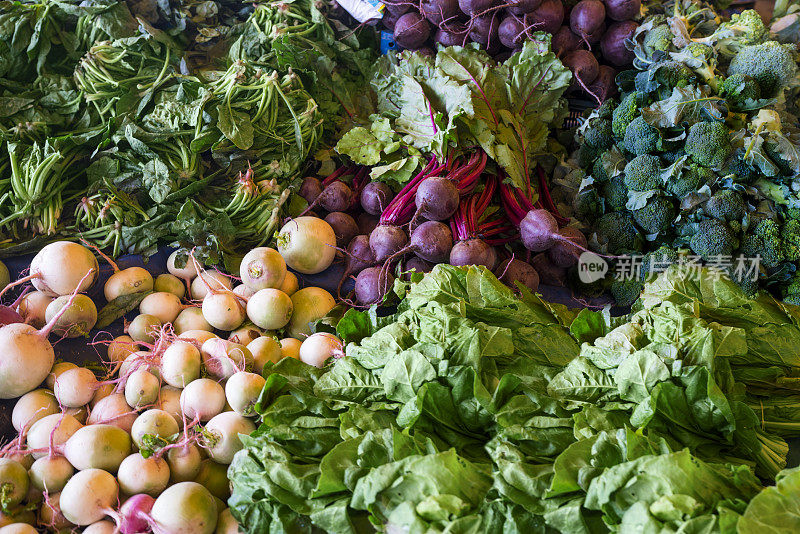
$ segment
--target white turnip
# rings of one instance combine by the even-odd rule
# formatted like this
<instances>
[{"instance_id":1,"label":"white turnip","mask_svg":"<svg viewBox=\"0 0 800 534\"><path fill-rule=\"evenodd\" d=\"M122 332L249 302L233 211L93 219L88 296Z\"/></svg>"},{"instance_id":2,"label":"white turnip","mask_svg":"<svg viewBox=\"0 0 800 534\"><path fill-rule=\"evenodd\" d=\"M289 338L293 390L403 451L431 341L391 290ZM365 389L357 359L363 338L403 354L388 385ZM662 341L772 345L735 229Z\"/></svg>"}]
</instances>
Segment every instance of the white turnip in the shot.
<instances>
[{"instance_id":1,"label":"white turnip","mask_svg":"<svg viewBox=\"0 0 800 534\"><path fill-rule=\"evenodd\" d=\"M171 439L179 432L179 428L178 424L172 415L163 410L157 409L150 409L138 416L131 429L131 437L138 448L142 448L144 436L148 434L166 439Z\"/></svg>"},{"instance_id":2,"label":"white turnip","mask_svg":"<svg viewBox=\"0 0 800 534\"><path fill-rule=\"evenodd\" d=\"M181 427L183 423L183 416L180 401L181 389L166 385L161 388L158 401L155 406L156 408L164 411L171 415L176 421L179 427Z\"/></svg>"},{"instance_id":3,"label":"white turnip","mask_svg":"<svg viewBox=\"0 0 800 534\"><path fill-rule=\"evenodd\" d=\"M169 273L178 278L191 281L193 279L198 275L197 264L190 258L188 253L184 250L176 250L170 254L167 260L167 269ZM181 262L184 262L182 266L175 265Z\"/></svg>"},{"instance_id":4,"label":"white turnip","mask_svg":"<svg viewBox=\"0 0 800 534\"><path fill-rule=\"evenodd\" d=\"M116 392L116 384L112 382L104 382L99 384L88 406L93 409L101 400L107 397Z\"/></svg>"},{"instance_id":5,"label":"white turnip","mask_svg":"<svg viewBox=\"0 0 800 534\"><path fill-rule=\"evenodd\" d=\"M239 524L233 516L229 508L225 508L219 515L215 534L239 534Z\"/></svg>"},{"instance_id":6,"label":"white turnip","mask_svg":"<svg viewBox=\"0 0 800 534\"><path fill-rule=\"evenodd\" d=\"M146 494L137 494L128 498L119 509L118 530L119 534L138 534L151 532L149 521L149 515L156 500L151 496Z\"/></svg>"},{"instance_id":7,"label":"white turnip","mask_svg":"<svg viewBox=\"0 0 800 534\"><path fill-rule=\"evenodd\" d=\"M101 469L114 473L124 458L130 454L131 448L131 438L127 432L115 426L104 424L98 424L84 426L76 431L67 441L64 447L64 456L78 471L93 468Z\"/></svg>"},{"instance_id":8,"label":"white turnip","mask_svg":"<svg viewBox=\"0 0 800 534\"><path fill-rule=\"evenodd\" d=\"M290 321L292 314L293 306L291 298L285 293L277 289L267 288L259 291L251 297L247 303L247 316L255 325L268 330L276 330L284 327Z\"/></svg>"},{"instance_id":9,"label":"white turnip","mask_svg":"<svg viewBox=\"0 0 800 534\"><path fill-rule=\"evenodd\" d=\"M178 316L182 310L183 306L179 297L172 293L164 292L156 292L148 295L142 300L139 307L140 313L153 316L159 319L162 324L173 322Z\"/></svg>"},{"instance_id":10,"label":"white turnip","mask_svg":"<svg viewBox=\"0 0 800 534\"><path fill-rule=\"evenodd\" d=\"M113 339L109 344L107 348L107 359L110 364L117 366L123 362L129 355L139 350L137 343L128 335L122 335Z\"/></svg>"},{"instance_id":11,"label":"white turnip","mask_svg":"<svg viewBox=\"0 0 800 534\"><path fill-rule=\"evenodd\" d=\"M74 369L78 367L77 365L71 362L58 362L53 365L50 372L47 377L45 383L48 389L53 390L55 386L55 380L65 371L70 369Z\"/></svg>"},{"instance_id":12,"label":"white turnip","mask_svg":"<svg viewBox=\"0 0 800 534\"><path fill-rule=\"evenodd\" d=\"M255 415L253 407L257 400L265 383L265 379L258 374L245 372L239 372L230 377L226 383L225 387L225 391L227 402L236 413L246 416L251 416Z\"/></svg>"},{"instance_id":13,"label":"white turnip","mask_svg":"<svg viewBox=\"0 0 800 534\"><path fill-rule=\"evenodd\" d=\"M180 335L187 331L200 330L211 332L213 328L204 317L201 308L197 307L187 307L181 311L173 323L174 332L178 335Z\"/></svg>"},{"instance_id":14,"label":"white turnip","mask_svg":"<svg viewBox=\"0 0 800 534\"><path fill-rule=\"evenodd\" d=\"M299 288L299 282L297 276L291 272L287 271L286 275L282 284L278 289L279 289L291 297Z\"/></svg>"},{"instance_id":15,"label":"white turnip","mask_svg":"<svg viewBox=\"0 0 800 534\"><path fill-rule=\"evenodd\" d=\"M252 323L251 322L247 322L240 327L230 333L227 339L231 342L246 346L251 342L256 339L263 336L265 332Z\"/></svg>"},{"instance_id":16,"label":"white turnip","mask_svg":"<svg viewBox=\"0 0 800 534\"><path fill-rule=\"evenodd\" d=\"M63 516L60 505L61 492L46 495L45 501L39 509L39 518L38 523L47 526L50 530L60 534L70 533L73 529L74 525Z\"/></svg>"},{"instance_id":17,"label":"white turnip","mask_svg":"<svg viewBox=\"0 0 800 534\"><path fill-rule=\"evenodd\" d=\"M223 412L214 417L205 425L203 433L205 446L211 459L222 464L230 464L234 455L244 447L238 434L248 435L256 430L256 426L251 420L235 412Z\"/></svg>"},{"instance_id":18,"label":"white turnip","mask_svg":"<svg viewBox=\"0 0 800 534\"><path fill-rule=\"evenodd\" d=\"M98 387L98 382L93 372L89 369L77 367L79 368L69 369L62 373L56 378L54 386L54 393L58 403L62 406L70 408L77 408L88 404L92 399Z\"/></svg>"},{"instance_id":19,"label":"white turnip","mask_svg":"<svg viewBox=\"0 0 800 534\"><path fill-rule=\"evenodd\" d=\"M213 534L217 521L217 512L213 497L209 491L199 484L192 482L181 482L168 488L158 497L153 505L150 515L154 523L154 531L158 534Z\"/></svg>"},{"instance_id":20,"label":"white turnip","mask_svg":"<svg viewBox=\"0 0 800 534\"><path fill-rule=\"evenodd\" d=\"M116 479L109 473L100 469L88 469L77 473L67 482L61 493L60 502L61 512L68 521L80 526L86 526L101 520L109 514L117 503L119 490Z\"/></svg>"},{"instance_id":21,"label":"white turnip","mask_svg":"<svg viewBox=\"0 0 800 534\"><path fill-rule=\"evenodd\" d=\"M278 250L288 266L294 270L304 274L314 274L322 272L332 264L335 256L336 237L334 231L328 223L316 217L303 216L291 220L285 224L276 237Z\"/></svg>"},{"instance_id":22,"label":"white turnip","mask_svg":"<svg viewBox=\"0 0 800 534\"><path fill-rule=\"evenodd\" d=\"M114 393L98 402L92 410L87 420L88 425L103 424L107 424L115 426L129 433L137 416L137 415L127 402L124 395L120 393Z\"/></svg>"},{"instance_id":23,"label":"white turnip","mask_svg":"<svg viewBox=\"0 0 800 534\"><path fill-rule=\"evenodd\" d=\"M58 241L47 245L41 249L31 261L30 268L31 282L36 289L50 296L55 297L88 290L96 280L99 271L97 259L89 249L79 244L65 241Z\"/></svg>"},{"instance_id":24,"label":"white turnip","mask_svg":"<svg viewBox=\"0 0 800 534\"><path fill-rule=\"evenodd\" d=\"M22 432L25 427L29 427L39 420L49 415L60 412L59 407L54 395L49 391L45 389L37 389L24 394L16 403L12 411L11 418L13 428L18 432Z\"/></svg>"},{"instance_id":25,"label":"white turnip","mask_svg":"<svg viewBox=\"0 0 800 534\"><path fill-rule=\"evenodd\" d=\"M0 534L37 534L38 531L32 526L30 524L22 523L13 523L8 525L0 527Z\"/></svg>"},{"instance_id":26,"label":"white turnip","mask_svg":"<svg viewBox=\"0 0 800 534\"><path fill-rule=\"evenodd\" d=\"M286 263L280 253L274 249L266 247L259 247L249 251L242 259L240 266L240 277L243 284L256 291L268 288L277 288L281 286L287 271Z\"/></svg>"},{"instance_id":27,"label":"white turnip","mask_svg":"<svg viewBox=\"0 0 800 534\"><path fill-rule=\"evenodd\" d=\"M137 369L130 373L125 383L125 398L128 404L134 408L140 408L152 404L157 400L160 388L161 387L159 378L145 369Z\"/></svg>"},{"instance_id":28,"label":"white turnip","mask_svg":"<svg viewBox=\"0 0 800 534\"><path fill-rule=\"evenodd\" d=\"M158 456L152 456L145 458L138 452L125 458L120 464L117 477L122 492L129 495L146 494L156 497L169 485L170 471L166 461Z\"/></svg>"},{"instance_id":29,"label":"white turnip","mask_svg":"<svg viewBox=\"0 0 800 534\"><path fill-rule=\"evenodd\" d=\"M40 491L45 491L49 493L53 493L60 492L73 475L75 470L71 463L63 456L55 455L49 455L38 459L33 463L29 471L31 485Z\"/></svg>"},{"instance_id":30,"label":"white turnip","mask_svg":"<svg viewBox=\"0 0 800 534\"><path fill-rule=\"evenodd\" d=\"M181 393L180 401L183 412L187 418L192 419L198 418L201 421L207 421L218 414L224 409L226 400L225 392L222 386L213 380L202 378L189 383Z\"/></svg>"},{"instance_id":31,"label":"white turnip","mask_svg":"<svg viewBox=\"0 0 800 534\"><path fill-rule=\"evenodd\" d=\"M282 357L288 357L296 359L299 359L299 350L302 345L302 341L295 338L285 338L280 340L280 342Z\"/></svg>"},{"instance_id":32,"label":"white turnip","mask_svg":"<svg viewBox=\"0 0 800 534\"><path fill-rule=\"evenodd\" d=\"M194 481L206 488L215 498L225 502L230 496L230 484L227 475L228 465L219 463L209 458L202 461L199 473ZM224 502L221 507L217 511L218 514L224 507Z\"/></svg>"},{"instance_id":33,"label":"white turnip","mask_svg":"<svg viewBox=\"0 0 800 534\"><path fill-rule=\"evenodd\" d=\"M58 335L70 338L78 337L87 335L97 321L97 309L91 298L82 294L71 296L62 296L55 299L46 307L45 318L47 322L54 321L53 332ZM53 321L57 315L61 316Z\"/></svg>"},{"instance_id":34,"label":"white turnip","mask_svg":"<svg viewBox=\"0 0 800 534\"><path fill-rule=\"evenodd\" d=\"M137 342L150 343L154 342L162 325L161 321L157 317L147 314L139 314L128 325L127 332L130 337Z\"/></svg>"},{"instance_id":35,"label":"white turnip","mask_svg":"<svg viewBox=\"0 0 800 534\"><path fill-rule=\"evenodd\" d=\"M334 334L320 332L309 336L301 345L299 351L299 359L305 363L317 367L323 367L326 361L333 357L339 357L344 356L342 342Z\"/></svg>"},{"instance_id":36,"label":"white turnip","mask_svg":"<svg viewBox=\"0 0 800 534\"><path fill-rule=\"evenodd\" d=\"M267 362L277 363L282 357L281 347L277 338L271 335L265 335L254 340L246 346L253 356L253 369L255 373L262 373L264 367Z\"/></svg>"},{"instance_id":37,"label":"white turnip","mask_svg":"<svg viewBox=\"0 0 800 534\"><path fill-rule=\"evenodd\" d=\"M25 467L18 462L5 458L0 458L0 484L3 508L12 508L20 504L27 495L29 489L30 481L28 473Z\"/></svg>"},{"instance_id":38,"label":"white turnip","mask_svg":"<svg viewBox=\"0 0 800 534\"><path fill-rule=\"evenodd\" d=\"M194 480L199 473L202 459L200 451L196 445L189 443L167 450L166 458L170 471L170 483L184 482Z\"/></svg>"},{"instance_id":39,"label":"white turnip","mask_svg":"<svg viewBox=\"0 0 800 534\"><path fill-rule=\"evenodd\" d=\"M227 340L216 338L205 341L201 348L201 353L204 365L206 370L210 376L220 379L227 379L236 372L241 371L246 371L252 369L253 360L253 356L246 346L240 345Z\"/></svg>"},{"instance_id":40,"label":"white turnip","mask_svg":"<svg viewBox=\"0 0 800 534\"><path fill-rule=\"evenodd\" d=\"M201 371L201 357L200 352L197 347L190 343L185 341L174 341L163 353L161 357L161 372L164 382L176 388L183 388L189 383L199 378Z\"/></svg>"},{"instance_id":41,"label":"white turnip","mask_svg":"<svg viewBox=\"0 0 800 534\"><path fill-rule=\"evenodd\" d=\"M157 292L166 292L171 293L182 299L186 296L186 287L178 277L168 273L162 273L157 276L153 285L153 290Z\"/></svg>"},{"instance_id":42,"label":"white turnip","mask_svg":"<svg viewBox=\"0 0 800 534\"><path fill-rule=\"evenodd\" d=\"M26 436L26 440L28 448L37 451L32 453L35 459L46 456L52 441L52 446L57 449L62 445L79 429L84 426L74 417L66 414L52 414L41 419L31 426Z\"/></svg>"},{"instance_id":43,"label":"white turnip","mask_svg":"<svg viewBox=\"0 0 800 534\"><path fill-rule=\"evenodd\" d=\"M203 271L198 277L194 279L191 285L191 297L195 300L204 300L207 295L211 292L218 291L230 291L232 288L232 282L229 277L217 271Z\"/></svg>"},{"instance_id":44,"label":"white turnip","mask_svg":"<svg viewBox=\"0 0 800 534\"><path fill-rule=\"evenodd\" d=\"M218 337L213 332L204 330L188 330L190 331L185 331L179 334L178 338L184 340L190 341L200 348L205 341Z\"/></svg>"},{"instance_id":45,"label":"white turnip","mask_svg":"<svg viewBox=\"0 0 800 534\"><path fill-rule=\"evenodd\" d=\"M41 291L34 291L24 295L21 300L17 308L18 312L25 322L37 328L41 328L47 322L45 316L47 306L53 301L52 297Z\"/></svg>"},{"instance_id":46,"label":"white turnip","mask_svg":"<svg viewBox=\"0 0 800 534\"><path fill-rule=\"evenodd\" d=\"M302 339L311 334L309 323L320 319L326 315L337 304L329 292L321 288L315 287L309 287L300 290L291 296L293 307L292 316L287 327L287 333L292 337L298 339Z\"/></svg>"},{"instance_id":47,"label":"white turnip","mask_svg":"<svg viewBox=\"0 0 800 534\"><path fill-rule=\"evenodd\" d=\"M93 523L85 528L81 534L117 534L121 531L117 527L114 522L106 520Z\"/></svg>"},{"instance_id":48,"label":"white turnip","mask_svg":"<svg viewBox=\"0 0 800 534\"><path fill-rule=\"evenodd\" d=\"M216 292L206 295L203 300L202 309L203 317L213 327L221 330L230 331L235 329L243 323L246 317L246 311L240 299L236 295L231 292Z\"/></svg>"},{"instance_id":49,"label":"white turnip","mask_svg":"<svg viewBox=\"0 0 800 534\"><path fill-rule=\"evenodd\" d=\"M256 291L243 284L240 284L233 287L232 292L236 295L240 297L244 300L246 300L256 293Z\"/></svg>"},{"instance_id":50,"label":"white turnip","mask_svg":"<svg viewBox=\"0 0 800 534\"><path fill-rule=\"evenodd\" d=\"M135 293L145 292L153 290L154 282L152 275L145 269L141 267L131 267L121 270L112 261L112 267L114 267L114 273L109 277L104 286L104 294L107 301L111 301L118 297Z\"/></svg>"}]
</instances>

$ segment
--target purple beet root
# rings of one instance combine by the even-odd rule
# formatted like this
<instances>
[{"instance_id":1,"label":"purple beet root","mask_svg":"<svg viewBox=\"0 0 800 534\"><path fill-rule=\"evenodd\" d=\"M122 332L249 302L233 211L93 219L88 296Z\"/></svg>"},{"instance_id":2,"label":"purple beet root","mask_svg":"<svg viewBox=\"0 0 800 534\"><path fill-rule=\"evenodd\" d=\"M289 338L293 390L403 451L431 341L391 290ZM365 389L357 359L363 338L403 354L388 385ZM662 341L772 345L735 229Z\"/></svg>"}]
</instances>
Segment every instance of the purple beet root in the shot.
<instances>
[{"instance_id":1,"label":"purple beet root","mask_svg":"<svg viewBox=\"0 0 800 534\"><path fill-rule=\"evenodd\" d=\"M517 282L532 292L537 290L540 282L539 275L533 266L523 261L514 258L503 261L496 269L495 273L499 280L512 288L517 288Z\"/></svg>"},{"instance_id":2,"label":"purple beet root","mask_svg":"<svg viewBox=\"0 0 800 534\"><path fill-rule=\"evenodd\" d=\"M562 287L566 286L567 273L566 269L554 265L546 253L541 253L534 256L531 260L531 264L538 274L542 284L551 286Z\"/></svg>"},{"instance_id":3,"label":"purple beet root","mask_svg":"<svg viewBox=\"0 0 800 534\"><path fill-rule=\"evenodd\" d=\"M361 271L356 278L355 285L355 294L357 302L362 305L370 305L379 303L392 287L394 283L394 276L386 270L378 267L370 267Z\"/></svg>"},{"instance_id":4,"label":"purple beet root","mask_svg":"<svg viewBox=\"0 0 800 534\"><path fill-rule=\"evenodd\" d=\"M480 239L476 238L458 242L453 247L450 253L449 263L456 266L477 265L481 265L490 270L494 269L497 261L497 255L495 249Z\"/></svg>"}]
</instances>

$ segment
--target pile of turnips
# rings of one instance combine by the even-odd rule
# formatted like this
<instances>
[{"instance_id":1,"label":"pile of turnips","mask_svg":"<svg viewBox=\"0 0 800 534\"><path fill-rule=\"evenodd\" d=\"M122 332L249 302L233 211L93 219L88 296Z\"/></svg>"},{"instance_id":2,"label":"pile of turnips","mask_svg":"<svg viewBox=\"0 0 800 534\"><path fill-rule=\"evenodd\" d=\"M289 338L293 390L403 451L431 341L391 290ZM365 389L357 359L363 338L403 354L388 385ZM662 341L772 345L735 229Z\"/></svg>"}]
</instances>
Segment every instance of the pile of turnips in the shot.
<instances>
[{"instance_id":1,"label":"pile of turnips","mask_svg":"<svg viewBox=\"0 0 800 534\"><path fill-rule=\"evenodd\" d=\"M224 504L230 493L226 468L242 445L239 435L252 433L256 427L254 406L266 381L261 375L264 366L288 356L316 366L343 354L341 341L329 333L311 334L310 323L328 314L335 301L327 291L314 287L301 288L280 252L266 247L253 249L243 258L238 278L205 268L188 251L177 251L168 258L167 272L154 277L143 268L115 269L102 289L110 301L132 295L141 296L138 315L126 325L126 334L107 340L99 333L91 345L105 348L102 372L66 362L57 362L48 336L86 335L97 319L97 307L86 308L83 298L97 278L98 262L91 250L77 243L59 242L46 246L32 261L29 275L7 286L14 287L30 282L36 290L25 293L7 312L0 333L0 398L18 398L11 414L16 437L0 449L0 533L54 532L192 534L235 533L239 527ZM293 229L285 229L284 249L297 239L302 220ZM318 257L316 268L334 260ZM290 263L299 260L287 253Z\"/></svg>"},{"instance_id":2,"label":"pile of turnips","mask_svg":"<svg viewBox=\"0 0 800 534\"><path fill-rule=\"evenodd\" d=\"M382 27L393 33L396 44L405 49L421 51L432 54L436 46L463 46L471 42L477 43L494 55L509 54L516 50L538 30L553 34L553 50L574 73L574 88L602 101L611 96L616 89L614 81L617 69L629 66L633 59L633 53L625 47L625 40L632 36L638 25L641 9L641 0L581 0L577 3L558 0L426 0L417 3L403 0L385 0L386 11L381 21Z\"/></svg>"}]
</instances>

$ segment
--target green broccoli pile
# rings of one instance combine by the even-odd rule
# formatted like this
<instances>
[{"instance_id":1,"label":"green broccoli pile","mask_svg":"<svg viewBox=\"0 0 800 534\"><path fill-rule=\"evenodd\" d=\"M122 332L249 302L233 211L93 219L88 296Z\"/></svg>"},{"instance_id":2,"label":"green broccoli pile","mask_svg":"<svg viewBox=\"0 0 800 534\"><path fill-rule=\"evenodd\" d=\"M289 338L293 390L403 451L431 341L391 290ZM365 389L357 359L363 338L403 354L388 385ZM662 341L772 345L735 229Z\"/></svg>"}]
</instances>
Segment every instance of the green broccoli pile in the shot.
<instances>
[{"instance_id":1,"label":"green broccoli pile","mask_svg":"<svg viewBox=\"0 0 800 534\"><path fill-rule=\"evenodd\" d=\"M785 298L800 303L800 234L800 121L786 101L799 84L797 48L774 41L755 10L745 11L724 22L711 6L697 0L679 0L665 7L666 12L649 16L634 35L635 68L616 77L621 96L594 109L576 133L578 150L566 165L573 168L575 202L572 215L584 225L594 249L604 254L645 256L668 251L675 262L681 255L722 266L721 257L734 264L737 258L758 258L758 283L729 267L727 273L751 293L761 286L780 288ZM617 281L610 289L621 305L634 301L648 272L644 268L638 280Z\"/></svg>"}]
</instances>

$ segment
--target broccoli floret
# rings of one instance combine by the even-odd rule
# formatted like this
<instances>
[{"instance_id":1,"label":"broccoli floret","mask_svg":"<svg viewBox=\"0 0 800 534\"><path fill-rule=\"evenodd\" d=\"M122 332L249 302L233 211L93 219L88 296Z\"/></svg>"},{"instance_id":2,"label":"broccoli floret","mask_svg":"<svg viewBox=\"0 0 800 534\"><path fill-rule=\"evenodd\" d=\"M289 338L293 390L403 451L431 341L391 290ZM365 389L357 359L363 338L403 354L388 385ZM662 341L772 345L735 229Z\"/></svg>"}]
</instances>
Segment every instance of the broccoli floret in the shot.
<instances>
[{"instance_id":1,"label":"broccoli floret","mask_svg":"<svg viewBox=\"0 0 800 534\"><path fill-rule=\"evenodd\" d=\"M791 295L795 296L795 300L791 303L796 305L800 305L800 272L795 272L784 292L787 295ZM790 300L786 299L787 303Z\"/></svg>"},{"instance_id":2,"label":"broccoli floret","mask_svg":"<svg viewBox=\"0 0 800 534\"><path fill-rule=\"evenodd\" d=\"M624 176L625 184L629 190L638 191L648 191L659 188L663 184L660 174L660 161L658 157L645 154L636 157L627 163L624 172Z\"/></svg>"},{"instance_id":3,"label":"broccoli floret","mask_svg":"<svg viewBox=\"0 0 800 534\"><path fill-rule=\"evenodd\" d=\"M613 133L616 138L623 139L628 126L637 116L639 108L639 99L642 94L638 92L632 92L624 98L620 104L614 110L612 116L612 127Z\"/></svg>"},{"instance_id":4,"label":"broccoli floret","mask_svg":"<svg viewBox=\"0 0 800 534\"><path fill-rule=\"evenodd\" d=\"M745 74L737 73L725 79L720 88L720 95L726 98L727 102L738 108L744 107L748 101L758 101L761 97L761 90L759 84L751 77Z\"/></svg>"},{"instance_id":5,"label":"broccoli floret","mask_svg":"<svg viewBox=\"0 0 800 534\"><path fill-rule=\"evenodd\" d=\"M681 148L661 153L660 157L667 163L670 164L674 163L682 157L685 156L685 152L682 147Z\"/></svg>"},{"instance_id":6,"label":"broccoli floret","mask_svg":"<svg viewBox=\"0 0 800 534\"><path fill-rule=\"evenodd\" d=\"M672 201L663 195L658 195L648 199L647 204L642 208L632 211L633 218L645 234L654 234L668 230L675 219L677 213Z\"/></svg>"},{"instance_id":7,"label":"broccoli floret","mask_svg":"<svg viewBox=\"0 0 800 534\"><path fill-rule=\"evenodd\" d=\"M612 119L614 109L617 107L618 103L615 98L608 98L598 107L596 111L599 118L604 119Z\"/></svg>"},{"instance_id":8,"label":"broccoli floret","mask_svg":"<svg viewBox=\"0 0 800 534\"><path fill-rule=\"evenodd\" d=\"M728 221L741 221L745 213L745 203L742 196L739 192L732 190L726 189L714 193L706 203L705 208L705 212L712 217Z\"/></svg>"},{"instance_id":9,"label":"broccoli floret","mask_svg":"<svg viewBox=\"0 0 800 534\"><path fill-rule=\"evenodd\" d=\"M750 257L760 256L762 263L767 267L775 267L786 259L783 250L783 245L781 237L780 226L773 219L765 219L760 221L749 229L742 239L741 253L745 256Z\"/></svg>"},{"instance_id":10,"label":"broccoli floret","mask_svg":"<svg viewBox=\"0 0 800 534\"><path fill-rule=\"evenodd\" d=\"M671 178L666 187L668 191L676 197L681 198L700 189L704 185L713 182L716 178L715 173L708 168L692 163L686 167L679 177Z\"/></svg>"},{"instance_id":11,"label":"broccoli floret","mask_svg":"<svg viewBox=\"0 0 800 534\"><path fill-rule=\"evenodd\" d=\"M724 55L729 57L735 54L742 46L762 43L768 36L768 31L763 22L760 15L754 10L746 10L741 13L732 15L730 21L722 23L712 35L695 41L714 46Z\"/></svg>"},{"instance_id":12,"label":"broccoli floret","mask_svg":"<svg viewBox=\"0 0 800 534\"><path fill-rule=\"evenodd\" d=\"M610 293L615 300L617 305L623 307L630 307L639 297L645 285L641 281L634 278L618 280L613 281L610 288Z\"/></svg>"},{"instance_id":13,"label":"broccoli floret","mask_svg":"<svg viewBox=\"0 0 800 534\"><path fill-rule=\"evenodd\" d=\"M784 224L781 230L781 236L783 243L783 248L786 261L797 262L795 261L800 261L800 220L794 219L789 219Z\"/></svg>"},{"instance_id":14,"label":"broccoli floret","mask_svg":"<svg viewBox=\"0 0 800 534\"><path fill-rule=\"evenodd\" d=\"M728 70L728 75L741 74L749 75L757 81L761 89L761 94L765 97L770 98L775 97L782 88L793 78L797 75L797 66L791 50L791 45L783 45L774 41L769 41L761 44L743 47L731 61Z\"/></svg>"},{"instance_id":15,"label":"broccoli floret","mask_svg":"<svg viewBox=\"0 0 800 534\"><path fill-rule=\"evenodd\" d=\"M591 222L603 215L604 209L603 198L602 200L595 189L586 189L578 193L575 197L573 204L574 215L578 220Z\"/></svg>"},{"instance_id":16,"label":"broccoli floret","mask_svg":"<svg viewBox=\"0 0 800 534\"><path fill-rule=\"evenodd\" d=\"M695 80L696 76L694 72L684 64L680 62L670 60L658 64L654 79L669 89L669 95L673 87L683 87L691 83Z\"/></svg>"},{"instance_id":17,"label":"broccoli floret","mask_svg":"<svg viewBox=\"0 0 800 534\"><path fill-rule=\"evenodd\" d=\"M641 246L641 235L636 227L632 218L628 213L620 212L612 212L603 216L596 222L596 232L601 243L607 244L608 251L613 254L617 254L629 251L637 251Z\"/></svg>"},{"instance_id":18,"label":"broccoli floret","mask_svg":"<svg viewBox=\"0 0 800 534\"><path fill-rule=\"evenodd\" d=\"M712 168L721 168L731 153L732 149L729 131L723 123L714 121L704 121L693 124L690 128L685 143L685 149L695 162L701 165Z\"/></svg>"},{"instance_id":19,"label":"broccoli floret","mask_svg":"<svg viewBox=\"0 0 800 534\"><path fill-rule=\"evenodd\" d=\"M638 156L655 151L660 135L658 130L646 122L643 117L639 116L630 123L627 128L624 137L623 145L626 150Z\"/></svg>"},{"instance_id":20,"label":"broccoli floret","mask_svg":"<svg viewBox=\"0 0 800 534\"><path fill-rule=\"evenodd\" d=\"M759 287L758 283L758 279L747 273L741 270L737 270L735 266L731 266L723 272L735 283L740 287L745 295L752 297L757 293Z\"/></svg>"},{"instance_id":21,"label":"broccoli floret","mask_svg":"<svg viewBox=\"0 0 800 534\"><path fill-rule=\"evenodd\" d=\"M725 222L714 219L701 221L698 225L697 232L692 236L689 245L692 251L704 259L708 259L715 256L726 255L732 255L733 251L738 248L738 240L735 234Z\"/></svg>"},{"instance_id":22,"label":"broccoli floret","mask_svg":"<svg viewBox=\"0 0 800 534\"><path fill-rule=\"evenodd\" d=\"M574 155L578 165L582 169L587 170L591 169L594 162L598 156L598 150L585 143L579 146Z\"/></svg>"},{"instance_id":23,"label":"broccoli floret","mask_svg":"<svg viewBox=\"0 0 800 534\"><path fill-rule=\"evenodd\" d=\"M645 37L642 43L643 48L648 57L651 57L657 51L665 52L669 50L675 37L670 28L667 24L662 24L653 28L645 34Z\"/></svg>"},{"instance_id":24,"label":"broccoli floret","mask_svg":"<svg viewBox=\"0 0 800 534\"><path fill-rule=\"evenodd\" d=\"M613 136L612 123L610 119L595 119L590 125L584 133L584 140L586 144L598 150L605 150L611 147L614 142Z\"/></svg>"},{"instance_id":25,"label":"broccoli floret","mask_svg":"<svg viewBox=\"0 0 800 534\"><path fill-rule=\"evenodd\" d=\"M780 151L778 145L772 141L770 136L767 141L763 144L764 152L777 167L781 175L787 176L791 176L795 174L795 170L792 162L784 158L784 156Z\"/></svg>"},{"instance_id":26,"label":"broccoli floret","mask_svg":"<svg viewBox=\"0 0 800 534\"><path fill-rule=\"evenodd\" d=\"M723 169L723 174L728 175L734 175L737 183L747 184L751 183L758 178L758 172L741 157L744 150L738 151L737 152L726 163Z\"/></svg>"},{"instance_id":27,"label":"broccoli floret","mask_svg":"<svg viewBox=\"0 0 800 534\"><path fill-rule=\"evenodd\" d=\"M605 206L607 211L620 211L624 210L628 200L629 191L625 184L624 177L620 175L610 179L602 185L602 194L605 200Z\"/></svg>"},{"instance_id":28,"label":"broccoli floret","mask_svg":"<svg viewBox=\"0 0 800 534\"><path fill-rule=\"evenodd\" d=\"M603 164L602 158L597 158L594 163L591 170L591 175L595 180L597 182L605 182L609 180L609 176Z\"/></svg>"},{"instance_id":29,"label":"broccoli floret","mask_svg":"<svg viewBox=\"0 0 800 534\"><path fill-rule=\"evenodd\" d=\"M671 57L675 60L685 63L689 67L693 69L695 73L713 89L716 90L719 83L716 70L716 55L713 48L705 44L697 42L692 42L676 53L672 53Z\"/></svg>"},{"instance_id":30,"label":"broccoli floret","mask_svg":"<svg viewBox=\"0 0 800 534\"><path fill-rule=\"evenodd\" d=\"M642 257L642 263L640 273L641 280L646 281L667 268L668 266L677 262L679 258L678 251L674 248L663 245L656 250L649 252Z\"/></svg>"}]
</instances>

